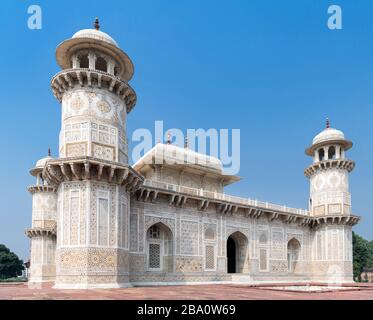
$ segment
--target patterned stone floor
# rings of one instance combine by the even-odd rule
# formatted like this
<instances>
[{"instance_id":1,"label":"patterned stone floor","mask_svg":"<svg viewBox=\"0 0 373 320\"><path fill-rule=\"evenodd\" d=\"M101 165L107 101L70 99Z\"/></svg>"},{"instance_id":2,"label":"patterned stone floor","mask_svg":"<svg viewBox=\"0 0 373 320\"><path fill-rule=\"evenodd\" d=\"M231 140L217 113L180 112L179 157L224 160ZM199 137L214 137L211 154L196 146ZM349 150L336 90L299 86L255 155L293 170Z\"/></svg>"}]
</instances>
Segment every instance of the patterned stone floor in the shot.
<instances>
[{"instance_id":1,"label":"patterned stone floor","mask_svg":"<svg viewBox=\"0 0 373 320\"><path fill-rule=\"evenodd\" d=\"M140 287L121 289L70 290L59 290L53 289L48 285L44 285L43 288L30 288L25 284L0 284L0 300L51 300L55 299L62 300L162 300L373 300L373 284L363 284L355 285L348 290L325 292L301 292L270 290L269 285L257 287L237 285L216 285L182 286Z\"/></svg>"}]
</instances>

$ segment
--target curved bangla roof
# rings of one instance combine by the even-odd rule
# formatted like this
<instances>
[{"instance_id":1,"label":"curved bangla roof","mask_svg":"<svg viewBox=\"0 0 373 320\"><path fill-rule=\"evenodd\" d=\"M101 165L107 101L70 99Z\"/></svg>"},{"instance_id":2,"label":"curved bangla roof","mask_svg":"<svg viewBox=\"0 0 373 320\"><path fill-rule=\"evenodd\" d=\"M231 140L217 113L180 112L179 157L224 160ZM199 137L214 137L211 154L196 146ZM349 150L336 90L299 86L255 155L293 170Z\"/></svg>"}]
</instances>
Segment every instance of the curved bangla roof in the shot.
<instances>
[{"instance_id":1,"label":"curved bangla roof","mask_svg":"<svg viewBox=\"0 0 373 320\"><path fill-rule=\"evenodd\" d=\"M225 185L241 180L238 176L224 175L222 162L218 158L209 156L201 153L196 152L188 148L182 148L172 144L164 144L158 143L148 152L133 165L134 169L140 172L146 171L150 166L161 165L171 167L193 173L210 176L219 177L223 180Z\"/></svg>"}]
</instances>

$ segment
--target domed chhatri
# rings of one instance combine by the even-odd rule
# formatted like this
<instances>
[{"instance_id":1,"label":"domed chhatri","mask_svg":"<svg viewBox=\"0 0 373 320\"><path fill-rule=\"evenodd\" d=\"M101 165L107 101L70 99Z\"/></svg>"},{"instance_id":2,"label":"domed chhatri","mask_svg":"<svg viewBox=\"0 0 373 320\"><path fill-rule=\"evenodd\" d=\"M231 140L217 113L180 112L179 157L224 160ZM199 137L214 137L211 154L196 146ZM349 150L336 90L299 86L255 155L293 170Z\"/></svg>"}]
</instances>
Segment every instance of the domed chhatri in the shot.
<instances>
[{"instance_id":1,"label":"domed chhatri","mask_svg":"<svg viewBox=\"0 0 373 320\"><path fill-rule=\"evenodd\" d=\"M350 149L352 147L353 143L345 138L345 136L343 132L337 129L333 128L330 127L330 123L329 119L327 119L326 124L326 128L321 132L313 138L313 141L311 146L306 150L306 154L312 156L313 156L315 150L328 144L337 144L343 147L345 151Z\"/></svg>"},{"instance_id":2,"label":"domed chhatri","mask_svg":"<svg viewBox=\"0 0 373 320\"><path fill-rule=\"evenodd\" d=\"M118 43L110 36L100 30L95 21L95 29L84 29L77 32L69 39L62 42L56 49L56 56L57 62L62 69L77 68L83 68L96 69L106 72L122 79L123 81L128 82L132 78L134 71L133 63L126 53L120 49ZM108 61L106 61L107 66L104 71L102 68L97 68L97 57L101 56ZM84 50L88 50L88 55L82 59Z\"/></svg>"},{"instance_id":3,"label":"domed chhatri","mask_svg":"<svg viewBox=\"0 0 373 320\"><path fill-rule=\"evenodd\" d=\"M347 223L353 218L351 200L351 194L349 190L349 174L354 168L355 162L346 158L345 152L352 147L352 142L345 139L345 134L341 131L330 127L330 122L327 118L326 128L313 139L313 145L306 150L307 155L313 157L313 163L305 169L305 174L310 182L309 213L316 220L316 224L323 220L325 223L317 226L315 234L315 259L319 262L314 265L314 275L318 274L321 278L325 277L325 270L334 270L333 272L338 274L339 280L351 278L352 270L352 258L351 227ZM349 251L343 253L343 246Z\"/></svg>"},{"instance_id":4,"label":"domed chhatri","mask_svg":"<svg viewBox=\"0 0 373 320\"><path fill-rule=\"evenodd\" d=\"M47 156L40 159L36 162L34 168L33 167L30 171L30 174L35 177L37 177L39 173L40 175L42 171L48 161L53 159L51 156L51 152L49 147Z\"/></svg>"},{"instance_id":5,"label":"domed chhatri","mask_svg":"<svg viewBox=\"0 0 373 320\"><path fill-rule=\"evenodd\" d=\"M95 39L106 42L115 46L119 48L119 46L115 40L106 33L100 31L99 19L96 17L94 24L94 29L84 29L77 32L72 36L72 39L77 38L88 38Z\"/></svg>"},{"instance_id":6,"label":"domed chhatri","mask_svg":"<svg viewBox=\"0 0 373 320\"><path fill-rule=\"evenodd\" d=\"M355 162L346 158L345 152L352 147L352 142L345 139L344 133L339 130L331 128L328 118L326 128L314 138L312 146L306 150L307 154L313 157L313 163L305 169L305 174L310 180L311 185L310 208L311 215L319 216L339 214L351 214L351 198L348 185L348 175L354 168Z\"/></svg>"}]
</instances>

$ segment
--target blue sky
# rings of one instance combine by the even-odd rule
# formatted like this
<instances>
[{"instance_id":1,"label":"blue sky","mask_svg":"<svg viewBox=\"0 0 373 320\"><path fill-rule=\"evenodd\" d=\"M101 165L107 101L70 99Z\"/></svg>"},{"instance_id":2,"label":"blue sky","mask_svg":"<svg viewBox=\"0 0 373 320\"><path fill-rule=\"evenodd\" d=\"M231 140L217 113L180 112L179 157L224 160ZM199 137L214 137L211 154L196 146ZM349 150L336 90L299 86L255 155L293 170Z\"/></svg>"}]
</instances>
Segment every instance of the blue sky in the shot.
<instances>
[{"instance_id":1,"label":"blue sky","mask_svg":"<svg viewBox=\"0 0 373 320\"><path fill-rule=\"evenodd\" d=\"M80 29L91 28L95 15L100 17L102 31L109 33L131 57L135 65L135 75L131 83L138 95L138 103L128 118L128 136L137 128L154 128L154 120L163 120L166 128L237 128L241 129L241 170L239 174L244 180L228 188L227 193L303 208L307 207L309 184L302 171L312 161L303 153L315 135L324 128L326 116L330 117L332 126L343 130L355 146L347 155L358 163L350 179L354 213L362 216L364 220L354 229L366 238L373 239L373 172L372 123L373 83L373 1L274 0L270 1L196 1L109 1L40 1L8 0L1 3L1 94L0 142L2 149L1 166L0 240L23 258L28 257L29 243L23 232L31 224L31 198L26 189L34 181L28 172L37 159L45 155L49 145L56 156L60 126L60 107L50 89L50 78L59 71L54 55L56 46ZM343 30L332 31L327 28L327 7L333 4L341 5L343 12ZM27 25L27 7L33 4L39 4L43 11L43 30L28 30Z\"/></svg>"}]
</instances>

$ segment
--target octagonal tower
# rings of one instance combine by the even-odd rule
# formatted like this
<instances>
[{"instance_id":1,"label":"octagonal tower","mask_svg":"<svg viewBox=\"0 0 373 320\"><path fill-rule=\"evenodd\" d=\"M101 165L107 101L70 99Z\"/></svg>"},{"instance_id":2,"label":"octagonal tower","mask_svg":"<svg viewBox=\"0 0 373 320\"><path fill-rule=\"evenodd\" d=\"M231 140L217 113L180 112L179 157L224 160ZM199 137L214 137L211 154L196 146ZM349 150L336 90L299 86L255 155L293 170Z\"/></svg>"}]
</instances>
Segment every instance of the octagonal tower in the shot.
<instances>
[{"instance_id":1,"label":"octagonal tower","mask_svg":"<svg viewBox=\"0 0 373 320\"><path fill-rule=\"evenodd\" d=\"M326 128L314 138L311 146L306 150L306 154L313 157L313 163L305 170L305 174L310 180L310 188L309 211L314 220L313 263L313 272L314 280L319 281L346 282L352 282L353 277L352 264L352 226L358 222L359 218L352 215L351 204L351 195L349 189L349 174L354 168L355 162L346 158L346 151L352 147L352 142L346 139L343 132L330 127L330 123L327 118Z\"/></svg>"},{"instance_id":2,"label":"octagonal tower","mask_svg":"<svg viewBox=\"0 0 373 320\"><path fill-rule=\"evenodd\" d=\"M52 159L49 150L48 156L37 161L35 167L30 171L31 175L35 177L37 181L33 185L28 187L28 191L32 194L32 224L31 228L26 230L26 235L31 239L31 252L30 263L29 282L36 283L51 282L55 280L55 268L56 231L57 199L57 191L55 187L47 183L42 173L44 166L47 161Z\"/></svg>"},{"instance_id":3,"label":"octagonal tower","mask_svg":"<svg viewBox=\"0 0 373 320\"><path fill-rule=\"evenodd\" d=\"M306 150L306 154L313 157L313 164L308 167L305 171L305 175L310 179L310 212L312 216L338 215L346 215L351 214L351 196L349 190L349 173L353 170L355 165L354 161L347 160L345 152L352 147L352 141L346 140L342 131L336 129L330 128L330 122L327 120L326 128L314 138L311 146Z\"/></svg>"},{"instance_id":4,"label":"octagonal tower","mask_svg":"<svg viewBox=\"0 0 373 320\"><path fill-rule=\"evenodd\" d=\"M141 184L144 179L128 165L126 126L127 115L136 104L136 94L127 82L133 77L133 63L110 36L100 31L97 18L93 29L85 29L78 32L58 46L56 52L57 61L62 70L52 78L51 84L54 95L62 104L62 113L59 143L59 158L47 161L42 172L48 182L58 188L58 202L56 268L56 288L124 287L129 285L129 216L130 196Z\"/></svg>"}]
</instances>

